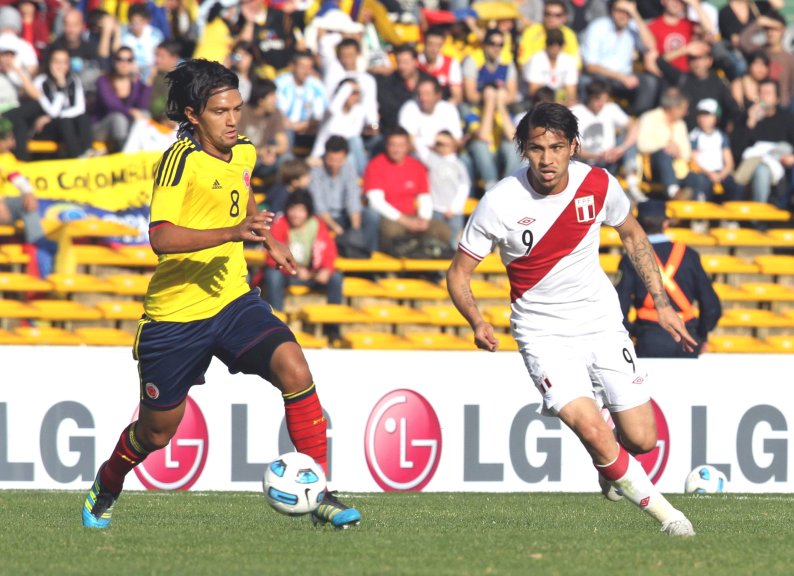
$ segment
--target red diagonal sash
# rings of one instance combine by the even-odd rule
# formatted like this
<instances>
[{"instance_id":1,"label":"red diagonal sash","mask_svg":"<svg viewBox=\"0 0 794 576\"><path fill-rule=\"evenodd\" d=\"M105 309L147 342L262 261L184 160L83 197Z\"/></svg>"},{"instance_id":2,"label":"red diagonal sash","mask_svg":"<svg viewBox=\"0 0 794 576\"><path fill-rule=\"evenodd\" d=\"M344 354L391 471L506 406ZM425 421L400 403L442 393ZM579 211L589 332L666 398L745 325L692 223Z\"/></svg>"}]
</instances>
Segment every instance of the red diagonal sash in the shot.
<instances>
[{"instance_id":1,"label":"red diagonal sash","mask_svg":"<svg viewBox=\"0 0 794 576\"><path fill-rule=\"evenodd\" d=\"M577 215L576 199L588 196L594 196L594 215L598 214L603 207L608 187L607 173L602 169L593 167L575 193L573 198L540 241L533 247L528 255L515 259L507 265L507 272L511 287L511 301L517 300L527 291L533 287L565 256L571 253L584 237L593 224L594 218L581 222Z\"/></svg>"}]
</instances>

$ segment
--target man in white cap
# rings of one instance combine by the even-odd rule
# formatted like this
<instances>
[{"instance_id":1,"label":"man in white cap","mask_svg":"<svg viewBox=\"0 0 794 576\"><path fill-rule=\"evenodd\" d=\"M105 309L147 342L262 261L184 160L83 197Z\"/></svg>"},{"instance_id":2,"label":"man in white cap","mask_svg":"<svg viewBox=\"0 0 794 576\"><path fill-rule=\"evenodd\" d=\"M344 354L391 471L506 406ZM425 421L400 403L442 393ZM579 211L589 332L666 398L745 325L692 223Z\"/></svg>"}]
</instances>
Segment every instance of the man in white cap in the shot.
<instances>
[{"instance_id":1,"label":"man in white cap","mask_svg":"<svg viewBox=\"0 0 794 576\"><path fill-rule=\"evenodd\" d=\"M718 126L722 111L716 99L711 98L699 100L695 107L697 126L690 133L690 138L694 163L697 168L690 173L689 181L697 197L711 201L715 200L715 187L722 187L724 191L722 200L738 200L741 194L741 190L732 177L735 165L729 138Z\"/></svg>"},{"instance_id":2,"label":"man in white cap","mask_svg":"<svg viewBox=\"0 0 794 576\"><path fill-rule=\"evenodd\" d=\"M24 67L28 72L32 76L36 74L38 67L38 59L35 50L31 44L19 36L22 28L22 21L21 16L15 7L8 6L0 7L0 46L4 46L7 49L13 50L16 55L16 61L17 65Z\"/></svg>"}]
</instances>

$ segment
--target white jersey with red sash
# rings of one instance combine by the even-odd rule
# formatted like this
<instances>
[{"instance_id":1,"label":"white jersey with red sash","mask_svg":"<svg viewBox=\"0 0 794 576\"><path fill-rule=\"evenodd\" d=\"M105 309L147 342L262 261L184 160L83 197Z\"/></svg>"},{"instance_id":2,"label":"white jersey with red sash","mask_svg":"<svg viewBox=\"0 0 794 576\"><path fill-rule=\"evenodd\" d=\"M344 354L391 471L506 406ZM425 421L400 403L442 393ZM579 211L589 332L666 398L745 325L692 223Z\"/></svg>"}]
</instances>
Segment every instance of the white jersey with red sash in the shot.
<instances>
[{"instance_id":1,"label":"white jersey with red sash","mask_svg":"<svg viewBox=\"0 0 794 576\"><path fill-rule=\"evenodd\" d=\"M459 245L460 249L479 261L497 246L507 270L511 288L513 334L520 345L536 337L589 335L604 332L623 332L622 315L615 289L600 266L598 254L601 224L620 226L630 213L630 202L616 179L605 171L573 160L569 166L569 184L561 193L544 197L531 188L527 176L527 168L523 167L501 181L484 195L468 222Z\"/></svg>"}]
</instances>

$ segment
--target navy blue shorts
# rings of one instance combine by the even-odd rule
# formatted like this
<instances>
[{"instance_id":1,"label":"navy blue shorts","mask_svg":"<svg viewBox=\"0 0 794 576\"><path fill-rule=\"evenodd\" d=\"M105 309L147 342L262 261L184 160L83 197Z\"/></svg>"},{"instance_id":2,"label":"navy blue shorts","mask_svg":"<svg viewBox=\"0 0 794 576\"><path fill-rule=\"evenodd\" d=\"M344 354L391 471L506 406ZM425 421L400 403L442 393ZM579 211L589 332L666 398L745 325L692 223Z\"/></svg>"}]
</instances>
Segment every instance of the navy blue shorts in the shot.
<instances>
[{"instance_id":1,"label":"navy blue shorts","mask_svg":"<svg viewBox=\"0 0 794 576\"><path fill-rule=\"evenodd\" d=\"M296 341L290 329L272 313L270 305L262 299L258 287L233 301L213 317L189 322L173 322L155 321L145 317L140 321L134 348L134 358L138 360L142 403L153 409L168 410L176 407L185 399L191 386L204 383L204 375L213 357L219 358L229 369L229 373L257 374L268 380L270 359L277 346L283 343Z\"/></svg>"}]
</instances>

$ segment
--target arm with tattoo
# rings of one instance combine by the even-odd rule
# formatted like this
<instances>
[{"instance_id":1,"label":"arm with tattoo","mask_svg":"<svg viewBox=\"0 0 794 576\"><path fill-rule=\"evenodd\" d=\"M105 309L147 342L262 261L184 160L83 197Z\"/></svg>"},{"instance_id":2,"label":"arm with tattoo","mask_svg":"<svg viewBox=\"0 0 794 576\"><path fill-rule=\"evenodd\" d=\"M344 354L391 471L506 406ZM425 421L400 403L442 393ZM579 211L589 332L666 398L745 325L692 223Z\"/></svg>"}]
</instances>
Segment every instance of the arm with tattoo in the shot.
<instances>
[{"instance_id":1,"label":"arm with tattoo","mask_svg":"<svg viewBox=\"0 0 794 576\"><path fill-rule=\"evenodd\" d=\"M690 352L694 350L697 343L688 332L683 321L673 308L665 291L655 253L644 231L634 216L630 214L624 223L616 228L620 236L626 252L642 281L651 295L659 317L658 322L661 327L671 334L675 341L681 343L683 349Z\"/></svg>"},{"instance_id":2,"label":"arm with tattoo","mask_svg":"<svg viewBox=\"0 0 794 576\"><path fill-rule=\"evenodd\" d=\"M669 299L664 289L657 260L652 246L644 233L640 230L641 234L628 234L622 238L627 255L643 283L651 295L657 310L671 306Z\"/></svg>"},{"instance_id":3,"label":"arm with tattoo","mask_svg":"<svg viewBox=\"0 0 794 576\"><path fill-rule=\"evenodd\" d=\"M453 303L473 329L477 347L489 351L496 351L499 341L495 338L492 325L485 321L477 305L471 289L471 280L472 274L479 262L459 250L454 257L447 273L447 288Z\"/></svg>"}]
</instances>

